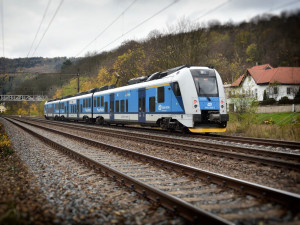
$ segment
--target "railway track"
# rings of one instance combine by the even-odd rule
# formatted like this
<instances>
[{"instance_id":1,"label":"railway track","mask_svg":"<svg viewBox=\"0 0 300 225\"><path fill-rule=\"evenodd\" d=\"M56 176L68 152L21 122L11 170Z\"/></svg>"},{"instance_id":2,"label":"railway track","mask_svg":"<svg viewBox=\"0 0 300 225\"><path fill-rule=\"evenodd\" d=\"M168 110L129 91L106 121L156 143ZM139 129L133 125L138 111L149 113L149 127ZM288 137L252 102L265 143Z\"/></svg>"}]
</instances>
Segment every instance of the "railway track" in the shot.
<instances>
[{"instance_id":1,"label":"railway track","mask_svg":"<svg viewBox=\"0 0 300 225\"><path fill-rule=\"evenodd\" d=\"M80 124L73 124L49 121L42 120L41 122L78 130L84 132L115 137L128 140L136 141L153 145L164 146L170 148L175 148L189 151L198 152L215 156L224 157L239 160L246 161L250 163L268 165L274 167L279 167L287 169L299 171L300 169L300 154L297 154L285 152L258 149L246 147L225 145L223 144L200 142L196 140L192 140L173 137L160 136L151 134L139 133L130 133L122 130L104 129L100 129L99 127L79 125Z\"/></svg>"},{"instance_id":2,"label":"railway track","mask_svg":"<svg viewBox=\"0 0 300 225\"><path fill-rule=\"evenodd\" d=\"M25 121L20 121L16 122L11 119L8 120L18 126L68 155L105 174L110 177L121 185L125 185L145 197L169 209L195 223L207 224L258 223L262 223L275 222L279 223L294 222L299 222L300 195L274 189L218 174L205 171L170 161L146 155L129 150L80 137L37 125L20 125ZM83 154L80 150L74 150L70 149L65 146L45 137L45 131L50 132L56 135L70 138L78 141L78 146L83 142L93 147ZM33 130L35 129L43 129L39 132Z\"/></svg>"},{"instance_id":3,"label":"railway track","mask_svg":"<svg viewBox=\"0 0 300 225\"><path fill-rule=\"evenodd\" d=\"M278 148L284 148L295 149L300 150L300 144L299 142L289 141L285 141L273 139L269 139L257 138L250 137L234 136L210 134L181 134L178 132L173 132L172 134L173 136L198 138L200 139L209 140L213 140L223 142L227 142L225 141L244 144L260 145ZM120 130L129 130L142 131L146 131L154 133L163 134L169 133L168 131L160 129L161 128L152 128L144 127L128 126L123 127L119 126L115 126ZM34 118L40 120L46 120L43 118ZM32 119L32 117L29 118Z\"/></svg>"}]
</instances>

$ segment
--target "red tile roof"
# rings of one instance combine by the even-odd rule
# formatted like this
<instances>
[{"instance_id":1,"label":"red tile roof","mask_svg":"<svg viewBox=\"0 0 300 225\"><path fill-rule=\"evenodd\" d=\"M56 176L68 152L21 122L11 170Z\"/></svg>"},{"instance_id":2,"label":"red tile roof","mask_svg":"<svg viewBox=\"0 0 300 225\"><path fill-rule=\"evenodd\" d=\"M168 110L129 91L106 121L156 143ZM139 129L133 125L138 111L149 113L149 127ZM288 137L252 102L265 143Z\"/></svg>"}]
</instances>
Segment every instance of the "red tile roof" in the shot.
<instances>
[{"instance_id":1,"label":"red tile roof","mask_svg":"<svg viewBox=\"0 0 300 225\"><path fill-rule=\"evenodd\" d=\"M273 83L277 82L283 84L300 84L300 67L283 67L273 68L268 64L264 64L266 65L255 66L247 70L247 74L252 76L256 84L264 84ZM232 86L239 86L245 76L243 73L242 77L241 75L237 80L232 83Z\"/></svg>"}]
</instances>

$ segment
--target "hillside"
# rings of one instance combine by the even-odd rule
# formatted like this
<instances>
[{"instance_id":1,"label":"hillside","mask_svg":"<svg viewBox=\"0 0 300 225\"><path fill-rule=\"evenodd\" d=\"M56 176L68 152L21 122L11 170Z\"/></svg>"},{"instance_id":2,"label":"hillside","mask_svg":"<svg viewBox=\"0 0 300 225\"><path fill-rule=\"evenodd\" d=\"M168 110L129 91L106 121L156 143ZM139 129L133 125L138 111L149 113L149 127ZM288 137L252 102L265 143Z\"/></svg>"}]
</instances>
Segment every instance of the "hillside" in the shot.
<instances>
[{"instance_id":1,"label":"hillside","mask_svg":"<svg viewBox=\"0 0 300 225\"><path fill-rule=\"evenodd\" d=\"M284 13L280 16L263 15L255 17L251 21L238 24L229 24L222 25L217 22L212 22L208 28L196 27L188 21L180 21L178 25L167 33L162 33L153 30L145 40L137 41L127 41L118 48L111 51L76 59L71 59L72 63L65 58L43 59L37 58L32 60L24 67L26 71L52 72L61 68L61 73L70 75L39 76L27 75L27 79L17 84L12 82L10 92L25 92L24 88L32 92L39 91L55 97L76 93L77 85L74 74L80 73L80 91L115 83L115 71L121 76L118 86L126 85L128 80L134 77L148 75L157 71L161 71L184 64L195 65L212 66L218 70L224 82L230 83L248 68L256 64L270 64L275 67L280 66L300 66L300 12L288 15ZM8 60L6 71L22 71L22 63L25 59Z\"/></svg>"},{"instance_id":2,"label":"hillside","mask_svg":"<svg viewBox=\"0 0 300 225\"><path fill-rule=\"evenodd\" d=\"M63 73L76 73L79 69L81 73L89 77L87 82L82 82L81 91L115 82L115 71L121 76L118 86L125 85L130 78L152 74L157 71L163 71L170 68L185 64L194 65L212 66L218 70L222 77L224 82L230 83L244 72L248 68L256 64L270 64L275 67L280 66L300 66L300 47L299 43L300 37L300 12L289 15L284 13L280 16L272 16L268 15L258 16L254 18L248 23L244 22L236 25L232 24L221 25L217 22L212 23L208 28L199 28L195 29L188 21L184 21L179 24L180 29L174 30L169 34L162 34L157 31L151 32L146 40L140 41L128 41L115 50L84 58L80 60L75 64L64 68ZM73 87L72 81L68 86L68 90L61 89L57 92L56 97L63 95L76 93L68 91Z\"/></svg>"}]
</instances>

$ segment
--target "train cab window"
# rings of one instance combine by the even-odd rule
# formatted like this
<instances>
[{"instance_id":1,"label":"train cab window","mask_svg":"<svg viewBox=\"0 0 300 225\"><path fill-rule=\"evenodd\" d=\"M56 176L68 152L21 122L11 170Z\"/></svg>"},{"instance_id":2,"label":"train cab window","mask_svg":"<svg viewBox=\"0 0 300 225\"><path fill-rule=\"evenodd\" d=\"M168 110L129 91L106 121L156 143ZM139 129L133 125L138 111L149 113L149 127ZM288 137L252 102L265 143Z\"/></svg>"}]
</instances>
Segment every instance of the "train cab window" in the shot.
<instances>
[{"instance_id":1,"label":"train cab window","mask_svg":"<svg viewBox=\"0 0 300 225\"><path fill-rule=\"evenodd\" d=\"M174 82L173 85L173 89L175 96L179 97L180 96L181 96L180 88L178 82Z\"/></svg>"},{"instance_id":2,"label":"train cab window","mask_svg":"<svg viewBox=\"0 0 300 225\"><path fill-rule=\"evenodd\" d=\"M108 111L108 102L105 102L105 113L109 112Z\"/></svg>"},{"instance_id":3,"label":"train cab window","mask_svg":"<svg viewBox=\"0 0 300 225\"><path fill-rule=\"evenodd\" d=\"M118 99L115 103L116 105L115 109L117 110L114 112L119 112L119 101Z\"/></svg>"},{"instance_id":4,"label":"train cab window","mask_svg":"<svg viewBox=\"0 0 300 225\"><path fill-rule=\"evenodd\" d=\"M164 99L165 95L164 97L165 93L164 94L165 90L164 92L164 86L162 87L158 87L157 92L158 103L163 103L165 101Z\"/></svg>"},{"instance_id":5,"label":"train cab window","mask_svg":"<svg viewBox=\"0 0 300 225\"><path fill-rule=\"evenodd\" d=\"M100 97L97 97L97 107L100 107Z\"/></svg>"},{"instance_id":6,"label":"train cab window","mask_svg":"<svg viewBox=\"0 0 300 225\"><path fill-rule=\"evenodd\" d=\"M150 97L149 100L149 112L155 112L155 97Z\"/></svg>"},{"instance_id":7,"label":"train cab window","mask_svg":"<svg viewBox=\"0 0 300 225\"><path fill-rule=\"evenodd\" d=\"M89 97L88 101L89 99L88 103L89 101L89 107L91 107L91 99Z\"/></svg>"},{"instance_id":8,"label":"train cab window","mask_svg":"<svg viewBox=\"0 0 300 225\"><path fill-rule=\"evenodd\" d=\"M124 100L121 100L120 104L121 102L121 106L120 109L121 107L121 112L125 112L125 103L124 105L125 101Z\"/></svg>"},{"instance_id":9,"label":"train cab window","mask_svg":"<svg viewBox=\"0 0 300 225\"><path fill-rule=\"evenodd\" d=\"M130 111L129 110L128 105L128 98L126 101L126 112Z\"/></svg>"}]
</instances>

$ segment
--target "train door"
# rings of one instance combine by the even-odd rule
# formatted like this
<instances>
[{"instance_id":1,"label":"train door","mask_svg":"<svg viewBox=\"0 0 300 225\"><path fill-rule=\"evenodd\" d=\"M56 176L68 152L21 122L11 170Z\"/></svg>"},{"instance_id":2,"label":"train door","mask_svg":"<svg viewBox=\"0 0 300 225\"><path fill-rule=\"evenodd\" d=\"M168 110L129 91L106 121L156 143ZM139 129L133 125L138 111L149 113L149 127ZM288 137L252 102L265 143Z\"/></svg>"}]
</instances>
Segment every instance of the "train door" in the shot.
<instances>
[{"instance_id":1,"label":"train door","mask_svg":"<svg viewBox=\"0 0 300 225\"><path fill-rule=\"evenodd\" d=\"M139 104L138 109L139 113L138 111L138 121L142 123L144 123L146 121L145 114L145 92L146 92L145 88L142 88L138 90L138 97L139 101L138 99Z\"/></svg>"},{"instance_id":2,"label":"train door","mask_svg":"<svg viewBox=\"0 0 300 225\"><path fill-rule=\"evenodd\" d=\"M110 94L110 121L113 121L114 119L114 93Z\"/></svg>"},{"instance_id":3,"label":"train door","mask_svg":"<svg viewBox=\"0 0 300 225\"><path fill-rule=\"evenodd\" d=\"M79 111L80 107L79 109L80 100L79 99L75 100L77 101L76 109L77 113L77 118L79 121L80 112Z\"/></svg>"}]
</instances>

